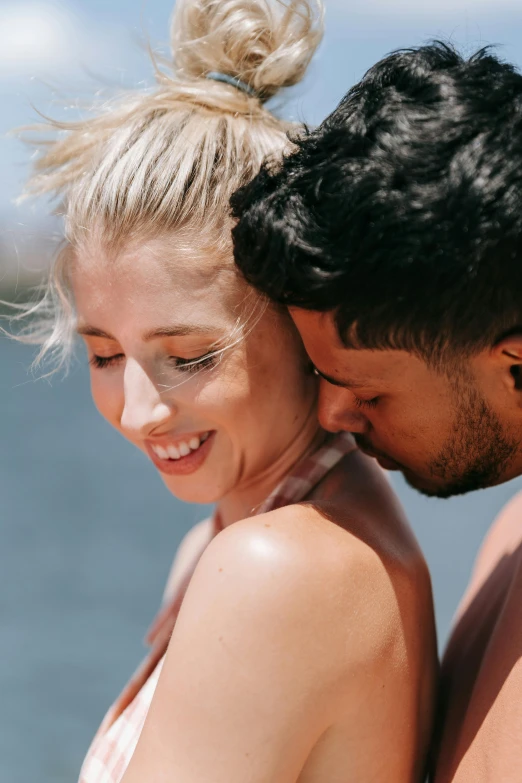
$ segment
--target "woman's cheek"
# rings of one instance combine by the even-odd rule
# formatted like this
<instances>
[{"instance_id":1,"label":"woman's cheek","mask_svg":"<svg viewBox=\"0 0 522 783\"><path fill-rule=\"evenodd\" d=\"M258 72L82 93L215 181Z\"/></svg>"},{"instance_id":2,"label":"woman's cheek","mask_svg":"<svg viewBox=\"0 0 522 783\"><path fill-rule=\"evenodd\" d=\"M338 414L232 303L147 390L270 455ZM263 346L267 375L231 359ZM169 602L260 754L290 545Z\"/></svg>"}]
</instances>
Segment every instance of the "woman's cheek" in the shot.
<instances>
[{"instance_id":1,"label":"woman's cheek","mask_svg":"<svg viewBox=\"0 0 522 783\"><path fill-rule=\"evenodd\" d=\"M248 378L244 377L243 373L239 372L235 377L232 373L210 376L207 381L199 390L196 396L191 400L203 410L219 412L227 416L237 411L242 405L246 405L251 399L251 393Z\"/></svg>"},{"instance_id":2,"label":"woman's cheek","mask_svg":"<svg viewBox=\"0 0 522 783\"><path fill-rule=\"evenodd\" d=\"M99 413L113 426L119 429L121 417L124 408L123 387L123 381L120 373L110 371L91 369L91 392L94 403Z\"/></svg>"}]
</instances>

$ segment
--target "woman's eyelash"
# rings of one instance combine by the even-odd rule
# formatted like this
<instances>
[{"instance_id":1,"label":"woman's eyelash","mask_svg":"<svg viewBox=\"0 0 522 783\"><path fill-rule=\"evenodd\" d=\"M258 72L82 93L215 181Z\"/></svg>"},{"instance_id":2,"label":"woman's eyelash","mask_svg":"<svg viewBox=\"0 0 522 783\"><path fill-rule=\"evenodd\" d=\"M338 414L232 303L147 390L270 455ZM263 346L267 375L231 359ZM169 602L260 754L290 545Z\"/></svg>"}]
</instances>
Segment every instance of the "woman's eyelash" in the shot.
<instances>
[{"instance_id":1,"label":"woman's eyelash","mask_svg":"<svg viewBox=\"0 0 522 783\"><path fill-rule=\"evenodd\" d=\"M123 358L123 354L116 354L116 355L105 357L94 355L90 358L89 363L94 367L98 369L103 369L113 365L118 362Z\"/></svg>"},{"instance_id":2,"label":"woman's eyelash","mask_svg":"<svg viewBox=\"0 0 522 783\"><path fill-rule=\"evenodd\" d=\"M377 405L378 401L378 397L373 398L369 400L364 400L355 396L355 405L360 408L364 407L373 408Z\"/></svg>"},{"instance_id":3,"label":"woman's eyelash","mask_svg":"<svg viewBox=\"0 0 522 783\"><path fill-rule=\"evenodd\" d=\"M183 359L179 357L169 357L175 367L181 371L189 373L194 373L202 369L214 366L218 360L216 354L207 354L193 359ZM97 369L104 369L114 365L124 358L124 354L117 354L109 357L104 357L97 355L93 355L89 361L91 365Z\"/></svg>"},{"instance_id":4,"label":"woman's eyelash","mask_svg":"<svg viewBox=\"0 0 522 783\"><path fill-rule=\"evenodd\" d=\"M181 371L189 373L194 373L206 368L214 367L217 362L218 357L215 353L211 353L192 359L184 359L177 357L171 357L171 359L174 363L175 367Z\"/></svg>"}]
</instances>

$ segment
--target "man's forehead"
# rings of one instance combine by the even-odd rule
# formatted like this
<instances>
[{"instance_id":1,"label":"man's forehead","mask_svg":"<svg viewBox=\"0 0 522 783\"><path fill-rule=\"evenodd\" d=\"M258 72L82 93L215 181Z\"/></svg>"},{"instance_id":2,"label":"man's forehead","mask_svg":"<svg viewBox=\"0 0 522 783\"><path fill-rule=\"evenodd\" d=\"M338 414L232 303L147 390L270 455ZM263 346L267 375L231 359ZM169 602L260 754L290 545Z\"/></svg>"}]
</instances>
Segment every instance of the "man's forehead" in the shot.
<instances>
[{"instance_id":1,"label":"man's forehead","mask_svg":"<svg viewBox=\"0 0 522 783\"><path fill-rule=\"evenodd\" d=\"M302 336L312 341L323 341L333 349L340 349L344 347L338 333L332 312L323 312L307 310L299 308L290 307L289 312Z\"/></svg>"},{"instance_id":2,"label":"man's forehead","mask_svg":"<svg viewBox=\"0 0 522 783\"><path fill-rule=\"evenodd\" d=\"M377 383L391 382L412 371L413 365L422 364L417 357L405 351L391 349L373 350L365 348L346 347L340 339L332 312L307 311L297 308L290 308L290 314L300 333L309 356L319 372L328 380L333 380L353 389Z\"/></svg>"}]
</instances>

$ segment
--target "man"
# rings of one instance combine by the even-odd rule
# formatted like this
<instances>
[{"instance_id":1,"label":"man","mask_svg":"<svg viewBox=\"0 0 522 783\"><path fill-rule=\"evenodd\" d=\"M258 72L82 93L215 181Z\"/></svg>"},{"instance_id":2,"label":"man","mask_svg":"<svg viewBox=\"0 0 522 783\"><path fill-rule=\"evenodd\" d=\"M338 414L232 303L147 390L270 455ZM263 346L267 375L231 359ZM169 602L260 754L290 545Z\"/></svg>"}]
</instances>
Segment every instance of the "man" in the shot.
<instances>
[{"instance_id":1,"label":"man","mask_svg":"<svg viewBox=\"0 0 522 783\"><path fill-rule=\"evenodd\" d=\"M239 269L255 287L288 307L321 381L319 415L325 429L353 431L360 447L387 469L401 470L410 484L425 494L445 497L496 484L522 474L522 75L484 49L467 61L448 45L438 43L395 53L375 65L319 128L296 141L296 150L280 165L266 166L257 178L233 198L235 254ZM444 661L441 699L442 735L434 773L436 783L509 783L522 780L522 500L516 501L500 520L485 545Z\"/></svg>"}]
</instances>

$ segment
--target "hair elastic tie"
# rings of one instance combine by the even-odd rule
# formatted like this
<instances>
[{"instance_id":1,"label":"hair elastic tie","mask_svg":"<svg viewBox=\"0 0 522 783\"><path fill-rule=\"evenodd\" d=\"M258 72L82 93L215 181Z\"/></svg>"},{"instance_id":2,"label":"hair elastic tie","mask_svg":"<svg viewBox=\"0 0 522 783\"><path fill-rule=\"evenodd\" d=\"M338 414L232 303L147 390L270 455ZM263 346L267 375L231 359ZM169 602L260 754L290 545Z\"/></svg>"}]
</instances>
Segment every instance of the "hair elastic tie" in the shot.
<instances>
[{"instance_id":1,"label":"hair elastic tie","mask_svg":"<svg viewBox=\"0 0 522 783\"><path fill-rule=\"evenodd\" d=\"M230 85L254 98L259 98L258 93L250 86L238 78L221 72L210 72L206 74L206 78L212 80Z\"/></svg>"}]
</instances>

